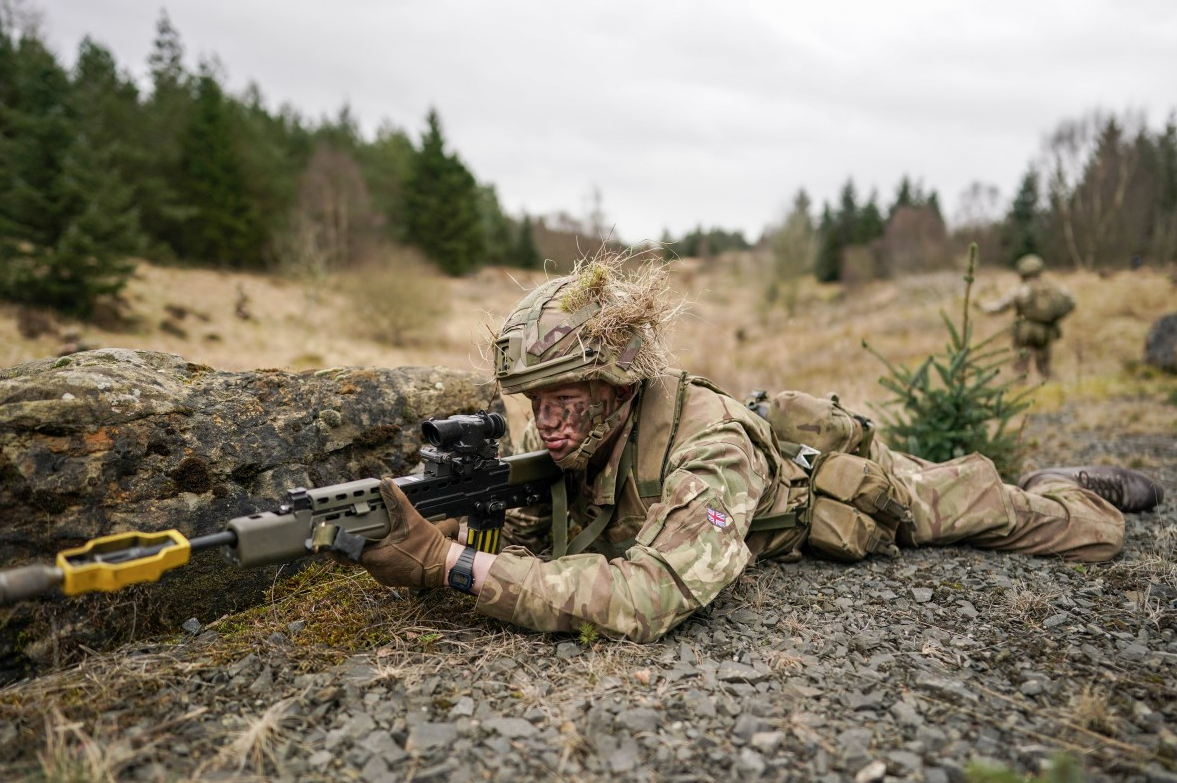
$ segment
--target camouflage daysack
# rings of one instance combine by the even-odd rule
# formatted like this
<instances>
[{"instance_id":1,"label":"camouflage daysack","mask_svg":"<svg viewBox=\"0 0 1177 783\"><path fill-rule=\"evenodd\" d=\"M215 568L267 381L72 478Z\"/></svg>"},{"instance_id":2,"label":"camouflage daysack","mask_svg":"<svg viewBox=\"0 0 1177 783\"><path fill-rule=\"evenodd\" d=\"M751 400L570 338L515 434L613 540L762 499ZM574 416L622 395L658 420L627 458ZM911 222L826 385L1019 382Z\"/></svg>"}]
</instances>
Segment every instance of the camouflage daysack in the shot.
<instances>
[{"instance_id":1,"label":"camouflage daysack","mask_svg":"<svg viewBox=\"0 0 1177 783\"><path fill-rule=\"evenodd\" d=\"M1023 306L1021 314L1025 319L1041 324L1055 324L1071 312L1075 306L1074 298L1069 292L1060 286L1044 281L1036 281L1030 285L1030 296Z\"/></svg>"}]
</instances>

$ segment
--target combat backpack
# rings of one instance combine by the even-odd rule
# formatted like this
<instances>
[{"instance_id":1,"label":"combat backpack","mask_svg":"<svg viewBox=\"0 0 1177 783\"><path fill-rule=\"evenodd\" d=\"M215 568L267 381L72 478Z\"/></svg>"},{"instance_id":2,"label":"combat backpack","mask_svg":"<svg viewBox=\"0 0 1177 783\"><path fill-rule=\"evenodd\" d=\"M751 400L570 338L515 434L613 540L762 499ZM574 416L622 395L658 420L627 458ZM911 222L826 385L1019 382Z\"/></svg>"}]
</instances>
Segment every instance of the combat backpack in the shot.
<instances>
[{"instance_id":1,"label":"combat backpack","mask_svg":"<svg viewBox=\"0 0 1177 783\"><path fill-rule=\"evenodd\" d=\"M1075 306L1075 301L1072 295L1064 288L1046 281L1036 281L1030 285L1030 294L1022 309L1021 315L1027 320L1042 324L1055 324L1071 312Z\"/></svg>"},{"instance_id":2,"label":"combat backpack","mask_svg":"<svg viewBox=\"0 0 1177 783\"><path fill-rule=\"evenodd\" d=\"M811 549L825 556L846 561L858 560L872 553L897 555L895 543L898 526L910 521L910 494L869 458L874 431L870 420L844 409L835 394L821 399L800 392L786 391L770 396L765 392L757 392L744 404L767 421L770 427L747 430L757 448L776 453L803 470L809 477L809 492L803 506L795 505L792 492L781 486L774 506L751 522L751 532L772 535L776 541L792 542L783 552L769 554L795 560L795 547L803 540L787 533L800 526L808 528L806 538ZM631 471L639 494L647 505L659 500L671 448L677 434L684 398L690 385L701 386L731 397L706 378L679 371L672 371L646 386L630 448L643 443L634 460L632 450L623 460L622 477Z\"/></svg>"}]
</instances>

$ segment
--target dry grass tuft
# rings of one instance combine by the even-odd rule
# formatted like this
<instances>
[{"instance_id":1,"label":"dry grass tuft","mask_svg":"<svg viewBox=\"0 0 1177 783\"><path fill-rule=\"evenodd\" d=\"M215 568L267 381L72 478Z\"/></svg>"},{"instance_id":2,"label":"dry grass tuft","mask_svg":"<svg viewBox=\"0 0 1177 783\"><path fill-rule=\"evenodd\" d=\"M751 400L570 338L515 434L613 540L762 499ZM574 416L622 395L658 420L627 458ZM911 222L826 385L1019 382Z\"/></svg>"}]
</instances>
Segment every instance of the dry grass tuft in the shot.
<instances>
[{"instance_id":1,"label":"dry grass tuft","mask_svg":"<svg viewBox=\"0 0 1177 783\"><path fill-rule=\"evenodd\" d=\"M1052 609L1052 601L1058 597L1057 593L1046 593L1036 592L1028 588L1022 583L1018 583L1015 588L1005 591L1000 603L1005 612L1031 625L1036 625L1046 618Z\"/></svg>"},{"instance_id":2,"label":"dry grass tuft","mask_svg":"<svg viewBox=\"0 0 1177 783\"><path fill-rule=\"evenodd\" d=\"M288 739L284 727L288 712L297 699L290 697L274 703L260 715L245 719L245 725L218 755L218 761L235 766L238 773L249 767L257 774L263 776L272 771L281 777L282 769L279 746Z\"/></svg>"},{"instance_id":3,"label":"dry grass tuft","mask_svg":"<svg viewBox=\"0 0 1177 783\"><path fill-rule=\"evenodd\" d=\"M1118 734L1121 721L1110 702L1108 693L1098 686L1084 685L1082 689L1070 698L1066 710L1068 720L1081 728L1113 737Z\"/></svg>"},{"instance_id":4,"label":"dry grass tuft","mask_svg":"<svg viewBox=\"0 0 1177 783\"><path fill-rule=\"evenodd\" d=\"M764 653L764 659L770 670L777 674L791 674L803 668L805 663L803 658L788 650L772 650Z\"/></svg>"},{"instance_id":5,"label":"dry grass tuft","mask_svg":"<svg viewBox=\"0 0 1177 783\"><path fill-rule=\"evenodd\" d=\"M1161 597L1177 591L1177 525L1166 525L1157 529L1147 548L1131 559L1119 559L1101 568L1099 572L1104 578L1121 590L1129 601L1129 607L1140 620L1160 629L1177 624L1177 611L1169 606L1169 599Z\"/></svg>"},{"instance_id":6,"label":"dry grass tuft","mask_svg":"<svg viewBox=\"0 0 1177 783\"><path fill-rule=\"evenodd\" d=\"M44 718L45 746L38 754L43 780L47 783L116 783L122 771L137 755L128 740L90 736L83 728L81 723L67 720L56 706L51 706Z\"/></svg>"},{"instance_id":7,"label":"dry grass tuft","mask_svg":"<svg viewBox=\"0 0 1177 783\"><path fill-rule=\"evenodd\" d=\"M781 594L782 588L773 577L777 576L778 571L765 569L759 570L751 569L743 573L732 586L733 597L750 608L761 611L766 605L775 605L778 601Z\"/></svg>"},{"instance_id":8,"label":"dry grass tuft","mask_svg":"<svg viewBox=\"0 0 1177 783\"><path fill-rule=\"evenodd\" d=\"M587 338L600 341L610 352L621 353L636 335L642 342L630 369L639 377L656 377L671 363L672 356L666 342L666 335L685 307L685 300L672 296L668 284L667 263L650 250L619 252L602 250L593 256L579 260L574 267L572 284L560 298L561 310L572 313L593 303L600 305L600 310L583 325ZM634 268L634 261L647 259Z\"/></svg>"},{"instance_id":9,"label":"dry grass tuft","mask_svg":"<svg viewBox=\"0 0 1177 783\"><path fill-rule=\"evenodd\" d=\"M615 683L619 689L632 672L641 668L645 663L648 650L641 644L619 640L610 640L608 644L595 646L589 653L569 659L565 674L572 684L577 684L589 689L607 680Z\"/></svg>"},{"instance_id":10,"label":"dry grass tuft","mask_svg":"<svg viewBox=\"0 0 1177 783\"><path fill-rule=\"evenodd\" d=\"M795 614L790 614L781 621L783 627L792 637L801 638L810 634L811 630L810 626L802 619Z\"/></svg>"}]
</instances>

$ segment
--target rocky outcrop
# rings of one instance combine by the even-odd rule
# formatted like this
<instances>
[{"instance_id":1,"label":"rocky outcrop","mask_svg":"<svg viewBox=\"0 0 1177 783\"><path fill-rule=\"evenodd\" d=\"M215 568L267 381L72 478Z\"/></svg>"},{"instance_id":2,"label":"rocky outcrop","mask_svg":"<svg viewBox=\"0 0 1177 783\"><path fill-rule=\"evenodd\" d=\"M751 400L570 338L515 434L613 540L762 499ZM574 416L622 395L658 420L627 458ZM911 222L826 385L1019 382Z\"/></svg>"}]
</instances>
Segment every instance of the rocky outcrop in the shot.
<instances>
[{"instance_id":1,"label":"rocky outcrop","mask_svg":"<svg viewBox=\"0 0 1177 783\"><path fill-rule=\"evenodd\" d=\"M1145 354L1145 362L1167 372L1177 374L1177 312L1162 317L1153 323L1146 337Z\"/></svg>"},{"instance_id":2,"label":"rocky outcrop","mask_svg":"<svg viewBox=\"0 0 1177 783\"><path fill-rule=\"evenodd\" d=\"M502 409L491 383L469 372L439 368L340 368L295 374L277 370L225 372L160 353L105 348L0 370L0 567L51 560L57 551L112 532L176 529L189 538L220 531L229 519L275 508L292 486L317 487L366 477L408 474L417 463L421 421L428 417ZM175 627L189 617L207 620L257 602L274 579L274 568L241 571L231 567L216 553L206 552L158 583L102 595L28 601L0 609L0 681L33 664L60 662L80 643L99 647L137 632Z\"/></svg>"}]
</instances>

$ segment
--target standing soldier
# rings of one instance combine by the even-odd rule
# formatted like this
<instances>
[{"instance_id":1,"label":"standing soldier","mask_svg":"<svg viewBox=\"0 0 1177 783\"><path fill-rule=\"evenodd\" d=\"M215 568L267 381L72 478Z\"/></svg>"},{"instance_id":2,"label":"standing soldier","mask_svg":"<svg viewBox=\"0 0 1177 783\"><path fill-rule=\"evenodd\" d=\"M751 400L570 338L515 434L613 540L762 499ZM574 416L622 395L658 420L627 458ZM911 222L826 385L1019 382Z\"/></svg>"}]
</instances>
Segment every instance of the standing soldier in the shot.
<instances>
[{"instance_id":1,"label":"standing soldier","mask_svg":"<svg viewBox=\"0 0 1177 783\"><path fill-rule=\"evenodd\" d=\"M1059 322L1075 307L1074 297L1062 285L1042 277L1046 265L1038 255L1028 254L1017 260L1016 269L1023 282L997 301L980 305L983 311L990 314L1001 313L1013 307L1017 317L1012 327L1013 345L1017 355L1014 365L1015 373L1028 374L1029 360L1033 357L1038 374L1045 380L1051 378L1051 344L1062 336Z\"/></svg>"},{"instance_id":2,"label":"standing soldier","mask_svg":"<svg viewBox=\"0 0 1177 783\"><path fill-rule=\"evenodd\" d=\"M761 415L703 378L669 368L662 335L677 312L659 266L626 275L616 255L580 262L573 274L548 281L523 297L494 337L495 376L503 393L526 395L534 414L523 443L546 449L565 474L554 486L551 506L511 517L503 536L516 543L497 555L463 547L418 513L391 478L380 487L392 522L390 535L364 550L360 563L387 586L452 587L477 594L476 611L539 631L576 631L587 622L607 635L652 642L709 603L757 559L793 561L809 553L851 561L871 555L898 556L900 546L964 544L1001 551L1093 562L1111 559L1123 548L1124 512L1150 509L1163 499L1159 485L1138 471L1112 466L1052 469L1028 474L1019 486L1004 484L990 459L975 453L939 465L888 449L871 436L869 421L846 412L837 402L786 392L776 396Z\"/></svg>"}]
</instances>

